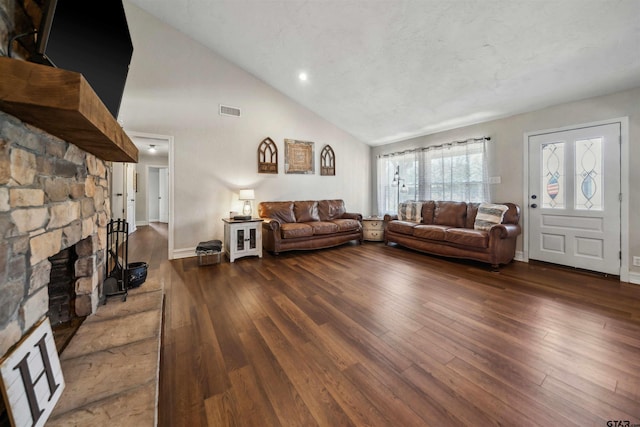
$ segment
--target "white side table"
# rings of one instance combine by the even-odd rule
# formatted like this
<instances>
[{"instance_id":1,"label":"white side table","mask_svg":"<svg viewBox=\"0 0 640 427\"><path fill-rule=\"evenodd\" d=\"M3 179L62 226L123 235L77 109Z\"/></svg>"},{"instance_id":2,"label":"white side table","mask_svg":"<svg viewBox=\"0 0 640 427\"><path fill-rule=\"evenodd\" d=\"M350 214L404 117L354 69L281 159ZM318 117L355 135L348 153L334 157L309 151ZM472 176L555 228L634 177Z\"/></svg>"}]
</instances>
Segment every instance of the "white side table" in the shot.
<instances>
[{"instance_id":1,"label":"white side table","mask_svg":"<svg viewBox=\"0 0 640 427\"><path fill-rule=\"evenodd\" d=\"M383 218L379 217L368 217L362 219L363 231L363 239L367 241L384 241L384 223Z\"/></svg>"},{"instance_id":2,"label":"white side table","mask_svg":"<svg viewBox=\"0 0 640 427\"><path fill-rule=\"evenodd\" d=\"M235 259L247 256L257 256L262 258L262 224L263 220L259 218L253 218L249 220L235 220L228 218L223 218L224 226L224 251L229 258L230 262L234 262Z\"/></svg>"}]
</instances>

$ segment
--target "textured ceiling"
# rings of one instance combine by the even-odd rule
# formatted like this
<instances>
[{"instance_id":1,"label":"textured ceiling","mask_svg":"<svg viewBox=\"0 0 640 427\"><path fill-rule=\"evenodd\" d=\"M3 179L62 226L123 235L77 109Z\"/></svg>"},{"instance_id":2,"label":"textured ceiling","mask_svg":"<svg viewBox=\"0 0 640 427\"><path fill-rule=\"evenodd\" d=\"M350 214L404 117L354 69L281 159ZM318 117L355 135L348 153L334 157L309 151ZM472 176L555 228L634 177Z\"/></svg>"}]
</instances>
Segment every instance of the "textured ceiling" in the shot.
<instances>
[{"instance_id":1,"label":"textured ceiling","mask_svg":"<svg viewBox=\"0 0 640 427\"><path fill-rule=\"evenodd\" d=\"M348 0L329 1L321 0L128 0L134 4L201 43L364 142L377 145L489 120L564 102L640 86L640 0L605 1L575 0L488 0L484 1L430 0L390 0L382 1ZM300 71L308 72L309 80L301 83L297 77Z\"/></svg>"}]
</instances>

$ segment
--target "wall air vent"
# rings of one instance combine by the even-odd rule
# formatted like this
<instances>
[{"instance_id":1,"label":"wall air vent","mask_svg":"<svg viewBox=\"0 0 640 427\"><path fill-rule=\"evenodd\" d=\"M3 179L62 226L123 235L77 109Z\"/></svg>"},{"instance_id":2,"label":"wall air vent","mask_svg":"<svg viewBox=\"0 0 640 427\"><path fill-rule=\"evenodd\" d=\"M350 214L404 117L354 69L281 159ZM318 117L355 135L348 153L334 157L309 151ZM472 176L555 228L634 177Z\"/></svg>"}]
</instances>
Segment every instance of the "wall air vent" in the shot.
<instances>
[{"instance_id":1,"label":"wall air vent","mask_svg":"<svg viewBox=\"0 0 640 427\"><path fill-rule=\"evenodd\" d=\"M222 115L236 117L240 117L241 113L241 112L240 108L236 107L229 106L223 105L219 105L219 114Z\"/></svg>"}]
</instances>

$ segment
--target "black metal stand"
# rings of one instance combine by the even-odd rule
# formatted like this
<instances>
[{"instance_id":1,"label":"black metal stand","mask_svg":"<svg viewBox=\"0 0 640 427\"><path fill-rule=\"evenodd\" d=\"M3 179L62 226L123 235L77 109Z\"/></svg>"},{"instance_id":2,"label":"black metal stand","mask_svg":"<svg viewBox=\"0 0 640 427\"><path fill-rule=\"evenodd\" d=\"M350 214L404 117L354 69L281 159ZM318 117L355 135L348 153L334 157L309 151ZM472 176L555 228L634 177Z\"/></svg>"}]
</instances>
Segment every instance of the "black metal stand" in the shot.
<instances>
[{"instance_id":1,"label":"black metal stand","mask_svg":"<svg viewBox=\"0 0 640 427\"><path fill-rule=\"evenodd\" d=\"M115 296L122 296L122 301L126 301L128 290L128 276L127 272L128 264L128 223L121 218L116 220L111 220L107 226L107 242L105 266L106 266L106 277L103 284L104 302L106 304L108 298Z\"/></svg>"}]
</instances>

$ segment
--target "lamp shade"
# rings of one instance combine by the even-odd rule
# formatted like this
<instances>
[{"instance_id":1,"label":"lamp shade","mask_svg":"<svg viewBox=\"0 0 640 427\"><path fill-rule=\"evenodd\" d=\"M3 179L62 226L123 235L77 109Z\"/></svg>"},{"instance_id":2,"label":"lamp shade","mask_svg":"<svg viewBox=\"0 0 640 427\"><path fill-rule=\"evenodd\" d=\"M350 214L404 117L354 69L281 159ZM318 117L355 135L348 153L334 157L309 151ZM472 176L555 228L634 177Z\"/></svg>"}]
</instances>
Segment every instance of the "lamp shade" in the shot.
<instances>
[{"instance_id":1,"label":"lamp shade","mask_svg":"<svg viewBox=\"0 0 640 427\"><path fill-rule=\"evenodd\" d=\"M244 189L239 191L239 200L254 200L255 198L254 190L252 189Z\"/></svg>"}]
</instances>

